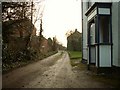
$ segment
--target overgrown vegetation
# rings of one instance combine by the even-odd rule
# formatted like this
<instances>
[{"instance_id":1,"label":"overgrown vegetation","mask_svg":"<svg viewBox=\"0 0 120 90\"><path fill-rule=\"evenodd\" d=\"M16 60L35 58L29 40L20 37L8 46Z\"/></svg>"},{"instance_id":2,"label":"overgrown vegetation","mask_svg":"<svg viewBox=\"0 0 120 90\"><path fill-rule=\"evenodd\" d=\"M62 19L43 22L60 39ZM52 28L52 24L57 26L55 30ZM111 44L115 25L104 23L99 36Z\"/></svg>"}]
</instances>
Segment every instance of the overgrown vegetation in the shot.
<instances>
[{"instance_id":1,"label":"overgrown vegetation","mask_svg":"<svg viewBox=\"0 0 120 90\"><path fill-rule=\"evenodd\" d=\"M44 58L54 54L57 53L58 47L59 46L60 48L60 45L58 43L56 38L54 37L52 40L51 38L47 39L42 35L43 30L42 27L42 17L37 17L35 21L39 19L41 20L40 25L39 36L36 35L36 29L34 25L35 23L36 22L32 23L34 7L34 3L32 2L3 2L2 5L2 32L3 30L2 39L3 40L2 47L2 65L3 73L9 71L13 69L13 68L20 67L29 63L32 62L43 59ZM37 16L39 16L38 14Z\"/></svg>"},{"instance_id":2,"label":"overgrown vegetation","mask_svg":"<svg viewBox=\"0 0 120 90\"><path fill-rule=\"evenodd\" d=\"M14 62L13 62L9 60L4 63L3 62L3 66L2 70L3 74L12 70L16 68L24 66L30 63L38 61L43 59L47 57L57 53L57 51L52 51L54 52L49 52L45 54L41 54L43 53L39 54L39 55L36 59L34 56L34 58L30 60L23 58L23 55L19 55L22 57L20 58L18 59L20 60L18 60ZM8 52L8 54L9 54L9 53ZM35 54L35 56L36 56L36 55ZM29 56L28 55L28 57L29 57ZM14 58L13 57L13 59L14 59ZM11 58L11 60L12 60L12 59Z\"/></svg>"},{"instance_id":3,"label":"overgrown vegetation","mask_svg":"<svg viewBox=\"0 0 120 90\"><path fill-rule=\"evenodd\" d=\"M48 40L43 37L37 36L36 35L34 32L31 32L31 39L29 39L29 33L28 35L27 30L30 28L26 28L30 26L29 20L27 21L21 20L23 21L18 22L18 20L17 19L16 24L9 25L11 26L8 28L5 27L9 27L5 24L3 24L3 31L4 29L2 48L2 63L3 61L2 65L3 73L9 71L14 68L22 66L34 61L39 60L54 54L57 53L57 45L55 40L54 39L54 43L52 39L51 40L51 45L49 45ZM21 38L20 32L23 32L22 36ZM20 24L19 28L17 28L17 24L18 25ZM7 23L8 22L8 23L12 21L8 21L4 23ZM10 33L7 32L12 32Z\"/></svg>"}]
</instances>

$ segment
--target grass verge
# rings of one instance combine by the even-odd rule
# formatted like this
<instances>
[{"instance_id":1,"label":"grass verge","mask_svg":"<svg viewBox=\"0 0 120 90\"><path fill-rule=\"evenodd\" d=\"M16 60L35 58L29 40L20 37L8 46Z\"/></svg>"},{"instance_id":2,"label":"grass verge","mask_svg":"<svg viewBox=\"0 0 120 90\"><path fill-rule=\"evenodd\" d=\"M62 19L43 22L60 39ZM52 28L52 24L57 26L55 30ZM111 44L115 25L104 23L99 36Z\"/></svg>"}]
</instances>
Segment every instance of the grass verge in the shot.
<instances>
[{"instance_id":1,"label":"grass verge","mask_svg":"<svg viewBox=\"0 0 120 90\"><path fill-rule=\"evenodd\" d=\"M91 70L90 73L91 74L88 74L90 78L94 80L95 81L103 83L107 85L108 85L112 86L116 88L120 88L120 78L116 78L119 77L117 74L115 79L112 75L97 75L97 74L92 72ZM71 66L76 68L76 70L85 71L86 70L87 72L87 66L88 65L81 63L82 57L82 53L81 52L69 51L68 51L70 58L70 60Z\"/></svg>"},{"instance_id":2,"label":"grass verge","mask_svg":"<svg viewBox=\"0 0 120 90\"><path fill-rule=\"evenodd\" d=\"M76 67L75 66L80 70L86 70L87 68L85 64L81 63L82 57L82 52L78 51L68 51L68 53L70 57L70 62L72 67Z\"/></svg>"},{"instance_id":3,"label":"grass verge","mask_svg":"<svg viewBox=\"0 0 120 90\"><path fill-rule=\"evenodd\" d=\"M82 52L78 51L68 51L70 58L71 59L81 59L82 57Z\"/></svg>"}]
</instances>

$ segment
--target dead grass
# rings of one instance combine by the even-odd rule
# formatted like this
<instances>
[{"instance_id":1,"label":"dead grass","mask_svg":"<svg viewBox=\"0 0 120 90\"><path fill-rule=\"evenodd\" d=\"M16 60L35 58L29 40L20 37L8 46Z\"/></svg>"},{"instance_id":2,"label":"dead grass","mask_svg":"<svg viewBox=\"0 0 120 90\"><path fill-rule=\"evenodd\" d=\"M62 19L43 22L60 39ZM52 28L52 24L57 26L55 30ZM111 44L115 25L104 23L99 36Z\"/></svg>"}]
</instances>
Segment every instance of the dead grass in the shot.
<instances>
[{"instance_id":1,"label":"dead grass","mask_svg":"<svg viewBox=\"0 0 120 90\"><path fill-rule=\"evenodd\" d=\"M80 70L85 70L86 69L86 65L82 63L81 64L82 57L82 53L78 51L68 51L70 58L70 62L72 67L76 67L77 68Z\"/></svg>"},{"instance_id":2,"label":"dead grass","mask_svg":"<svg viewBox=\"0 0 120 90\"><path fill-rule=\"evenodd\" d=\"M119 77L120 77L120 76L115 75L117 76L115 77L111 76L113 75L109 75L99 74L99 75L95 73L91 72L93 71L88 71L89 72L90 72L89 76L91 76L89 77L95 81L101 82L102 83L106 83L104 84L112 86L116 88L120 88L120 78L116 78ZM77 70L84 71L86 70L87 72L87 66L86 64L81 63L81 58L76 58L80 56L78 52L77 53L75 52L69 52L71 66L76 68Z\"/></svg>"},{"instance_id":3,"label":"dead grass","mask_svg":"<svg viewBox=\"0 0 120 90\"><path fill-rule=\"evenodd\" d=\"M90 72L89 77L93 80L98 82L105 83L107 85L109 85L116 88L120 88L120 78L115 78L111 76L113 75L104 75L100 74L102 75L96 75L98 74L91 72L93 71L89 71L87 72ZM87 65L82 63L81 63L79 59L71 59L70 62L72 67L74 68L74 66L76 70L85 71L87 71L87 69ZM79 64L78 62L79 60ZM117 77L119 77L118 75Z\"/></svg>"},{"instance_id":4,"label":"dead grass","mask_svg":"<svg viewBox=\"0 0 120 90\"><path fill-rule=\"evenodd\" d=\"M76 67L77 70L82 70L80 71L84 70L87 70L87 68L86 64L81 63L81 59L71 59L70 62L72 67Z\"/></svg>"}]
</instances>

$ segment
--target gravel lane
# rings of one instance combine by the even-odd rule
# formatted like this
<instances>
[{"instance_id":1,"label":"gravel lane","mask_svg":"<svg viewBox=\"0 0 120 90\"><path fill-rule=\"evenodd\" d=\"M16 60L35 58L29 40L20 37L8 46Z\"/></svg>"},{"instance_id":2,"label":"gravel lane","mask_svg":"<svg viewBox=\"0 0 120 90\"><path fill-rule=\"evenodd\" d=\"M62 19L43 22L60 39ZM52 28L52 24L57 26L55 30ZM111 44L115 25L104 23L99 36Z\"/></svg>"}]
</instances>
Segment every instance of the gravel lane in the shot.
<instances>
[{"instance_id":1,"label":"gravel lane","mask_svg":"<svg viewBox=\"0 0 120 90\"><path fill-rule=\"evenodd\" d=\"M60 59L61 52L58 52L58 53L42 60L32 63L28 65L14 70L8 73L3 75L2 78L2 87L5 88L17 88L26 87L24 86L30 83L28 82L31 82L36 78L39 76L43 76L41 75L47 70L49 70L50 66L54 65L55 63L58 59L59 57Z\"/></svg>"},{"instance_id":2,"label":"gravel lane","mask_svg":"<svg viewBox=\"0 0 120 90\"><path fill-rule=\"evenodd\" d=\"M62 58L55 58L61 55L61 52L60 52L56 54L43 60L26 66L15 70L7 74L3 75L3 87L11 87L16 88L14 87L25 88L107 88L111 86L106 85L103 83L94 81L86 72L85 70L77 71L71 66L69 57L67 53L68 52L64 52L61 57Z\"/></svg>"}]
</instances>

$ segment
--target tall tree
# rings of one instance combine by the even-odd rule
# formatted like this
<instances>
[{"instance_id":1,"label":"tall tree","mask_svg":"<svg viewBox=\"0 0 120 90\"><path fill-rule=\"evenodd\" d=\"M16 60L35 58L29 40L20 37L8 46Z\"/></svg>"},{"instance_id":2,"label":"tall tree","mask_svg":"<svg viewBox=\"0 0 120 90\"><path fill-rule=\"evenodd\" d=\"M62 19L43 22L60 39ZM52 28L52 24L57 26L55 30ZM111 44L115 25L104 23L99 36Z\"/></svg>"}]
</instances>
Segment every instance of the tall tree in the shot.
<instances>
[{"instance_id":1,"label":"tall tree","mask_svg":"<svg viewBox=\"0 0 120 90\"><path fill-rule=\"evenodd\" d=\"M50 38L48 38L48 44L50 48L50 51L52 51L52 39Z\"/></svg>"},{"instance_id":2,"label":"tall tree","mask_svg":"<svg viewBox=\"0 0 120 90\"><path fill-rule=\"evenodd\" d=\"M29 11L30 7L30 3L26 2L2 2L2 21L4 22L10 20L18 20L26 18L29 18L30 16L30 9Z\"/></svg>"},{"instance_id":3,"label":"tall tree","mask_svg":"<svg viewBox=\"0 0 120 90\"><path fill-rule=\"evenodd\" d=\"M52 47L53 51L56 51L57 49L57 38L55 37L53 37L53 42Z\"/></svg>"}]
</instances>

